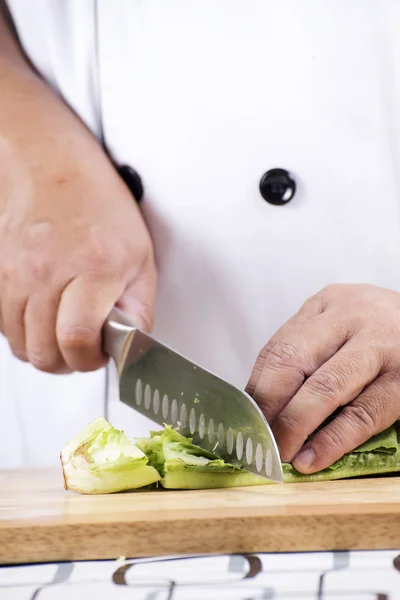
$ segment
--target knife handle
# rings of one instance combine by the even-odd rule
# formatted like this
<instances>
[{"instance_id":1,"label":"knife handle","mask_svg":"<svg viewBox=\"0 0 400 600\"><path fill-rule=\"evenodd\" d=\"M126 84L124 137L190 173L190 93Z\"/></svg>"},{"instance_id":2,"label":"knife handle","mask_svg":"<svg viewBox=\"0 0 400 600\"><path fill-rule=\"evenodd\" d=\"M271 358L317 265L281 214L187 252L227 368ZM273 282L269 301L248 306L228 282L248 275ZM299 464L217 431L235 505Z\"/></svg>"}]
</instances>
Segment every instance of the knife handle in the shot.
<instances>
[{"instance_id":1,"label":"knife handle","mask_svg":"<svg viewBox=\"0 0 400 600\"><path fill-rule=\"evenodd\" d=\"M134 323L119 309L114 307L107 319L103 327L103 351L115 361L117 368L119 374L122 371L123 365L133 337L137 329Z\"/></svg>"}]
</instances>

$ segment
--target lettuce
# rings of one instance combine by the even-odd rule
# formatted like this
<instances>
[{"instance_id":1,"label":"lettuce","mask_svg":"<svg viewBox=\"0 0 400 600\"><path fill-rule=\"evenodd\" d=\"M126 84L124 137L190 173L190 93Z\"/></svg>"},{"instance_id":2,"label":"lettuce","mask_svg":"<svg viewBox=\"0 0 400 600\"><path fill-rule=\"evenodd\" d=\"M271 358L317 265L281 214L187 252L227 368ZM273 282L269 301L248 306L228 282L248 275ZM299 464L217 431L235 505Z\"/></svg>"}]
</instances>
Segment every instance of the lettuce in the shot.
<instances>
[{"instance_id":1,"label":"lettuce","mask_svg":"<svg viewBox=\"0 0 400 600\"><path fill-rule=\"evenodd\" d=\"M149 457L149 463L159 471L162 477L161 484L164 488L173 489L198 489L241 486L246 485L261 485L265 483L265 479L247 472L234 465L225 462L216 455L193 444L191 439L183 436L166 424L165 430L157 432L150 432L150 439L142 439L136 440L136 445Z\"/></svg>"},{"instance_id":2,"label":"lettuce","mask_svg":"<svg viewBox=\"0 0 400 600\"><path fill-rule=\"evenodd\" d=\"M137 439L134 443L129 440L125 433L114 428L104 418L98 418L78 434L60 453L66 489L87 493L110 493L161 484L166 489L199 489L263 485L274 483L224 461L213 453L202 449L168 425L162 431L150 432L150 438ZM393 425L346 455L326 469L312 475L304 475L295 470L291 464L283 463L284 483L331 480L396 472L400 472L400 447L398 425Z\"/></svg>"},{"instance_id":3,"label":"lettuce","mask_svg":"<svg viewBox=\"0 0 400 600\"><path fill-rule=\"evenodd\" d=\"M105 419L99 417L87 426L70 441L61 452L61 460L64 479L65 489L89 494L110 493L144 487L159 481L160 477L158 471L148 464L148 458L138 447L129 440L125 433L112 427Z\"/></svg>"},{"instance_id":4,"label":"lettuce","mask_svg":"<svg viewBox=\"0 0 400 600\"><path fill-rule=\"evenodd\" d=\"M152 432L150 439L137 441L138 446L148 455L150 463L157 468L162 476L161 486L171 489L196 489L243 486L264 485L273 483L260 476L255 475L223 461L215 455L200 448L167 425L164 431ZM357 448L337 461L330 467L312 475L305 475L298 472L291 464L283 463L284 482L303 482L339 479L395 472L400 471L400 447L397 427L393 425Z\"/></svg>"}]
</instances>

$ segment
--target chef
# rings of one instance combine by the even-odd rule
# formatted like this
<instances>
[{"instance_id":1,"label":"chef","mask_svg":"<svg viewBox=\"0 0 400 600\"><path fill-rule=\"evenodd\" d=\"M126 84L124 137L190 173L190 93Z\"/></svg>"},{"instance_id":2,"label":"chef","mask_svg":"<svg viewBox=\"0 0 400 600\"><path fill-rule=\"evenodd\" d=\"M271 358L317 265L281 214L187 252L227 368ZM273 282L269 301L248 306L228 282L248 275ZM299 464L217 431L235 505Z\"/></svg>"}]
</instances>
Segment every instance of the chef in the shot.
<instances>
[{"instance_id":1,"label":"chef","mask_svg":"<svg viewBox=\"0 0 400 600\"><path fill-rule=\"evenodd\" d=\"M9 0L2 3L0 37L0 325L3 335L0 348L1 467L56 463L61 445L99 413L131 434L146 434L149 423L118 402L115 375L101 351L99 333L114 303L167 344L247 391L256 399L272 425L283 459L308 474L327 466L400 417L400 3L393 0L141 0L34 0ZM334 418L309 442L307 437L334 413Z\"/></svg>"}]
</instances>

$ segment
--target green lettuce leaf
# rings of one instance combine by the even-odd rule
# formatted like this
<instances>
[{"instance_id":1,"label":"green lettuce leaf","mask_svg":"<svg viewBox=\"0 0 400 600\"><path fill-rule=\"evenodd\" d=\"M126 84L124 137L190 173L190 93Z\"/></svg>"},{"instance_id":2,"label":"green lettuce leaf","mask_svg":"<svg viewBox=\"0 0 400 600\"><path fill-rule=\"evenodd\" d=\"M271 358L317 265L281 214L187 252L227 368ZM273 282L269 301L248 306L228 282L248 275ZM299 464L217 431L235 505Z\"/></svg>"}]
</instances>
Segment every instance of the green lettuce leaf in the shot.
<instances>
[{"instance_id":1,"label":"green lettuce leaf","mask_svg":"<svg viewBox=\"0 0 400 600\"><path fill-rule=\"evenodd\" d=\"M374 436L368 441L361 445L353 451L358 453L363 452L373 452L394 454L399 450L398 435L396 425L393 425L382 432Z\"/></svg>"},{"instance_id":2,"label":"green lettuce leaf","mask_svg":"<svg viewBox=\"0 0 400 600\"><path fill-rule=\"evenodd\" d=\"M217 456L203 450L192 444L191 440L182 436L167 426L165 431L153 434L152 440L156 440L161 448L160 454L165 458L162 467L162 486L172 489L201 489L208 488L265 485L273 483L261 477L247 472L221 460ZM306 475L299 473L291 464L283 463L284 482L302 482L338 479L396 472L400 471L400 445L398 439L398 432L395 425L371 439L337 461L330 467L312 475Z\"/></svg>"},{"instance_id":3,"label":"green lettuce leaf","mask_svg":"<svg viewBox=\"0 0 400 600\"><path fill-rule=\"evenodd\" d=\"M284 478L284 482L300 482L343 479L344 478L356 477L396 472L400 472L400 458L399 425L395 424L358 447L350 453L344 456L329 467L312 475L305 475L298 472L292 465L283 463Z\"/></svg>"},{"instance_id":4,"label":"green lettuce leaf","mask_svg":"<svg viewBox=\"0 0 400 600\"><path fill-rule=\"evenodd\" d=\"M163 477L167 471L175 471L185 468L189 468L195 472L208 472L212 471L223 472L240 472L241 470L233 465L226 463L213 453L203 449L198 446L193 444L191 439L185 437L171 427L165 424L165 429L157 432L150 432L150 439L137 439L136 444L147 456L150 464L160 472Z\"/></svg>"}]
</instances>

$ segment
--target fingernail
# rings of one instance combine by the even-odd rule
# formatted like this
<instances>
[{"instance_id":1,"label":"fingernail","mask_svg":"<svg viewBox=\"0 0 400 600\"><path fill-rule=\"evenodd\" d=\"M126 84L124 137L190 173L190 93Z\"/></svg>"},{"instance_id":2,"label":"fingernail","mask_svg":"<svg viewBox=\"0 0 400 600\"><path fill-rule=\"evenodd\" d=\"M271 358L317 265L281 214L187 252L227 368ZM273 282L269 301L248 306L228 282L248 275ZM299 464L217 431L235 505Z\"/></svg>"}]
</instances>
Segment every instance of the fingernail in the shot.
<instances>
[{"instance_id":1,"label":"fingernail","mask_svg":"<svg viewBox=\"0 0 400 600\"><path fill-rule=\"evenodd\" d=\"M297 470L301 472L304 470L309 470L316 458L314 450L310 448L308 448L299 452L296 456L293 461L293 465Z\"/></svg>"}]
</instances>

